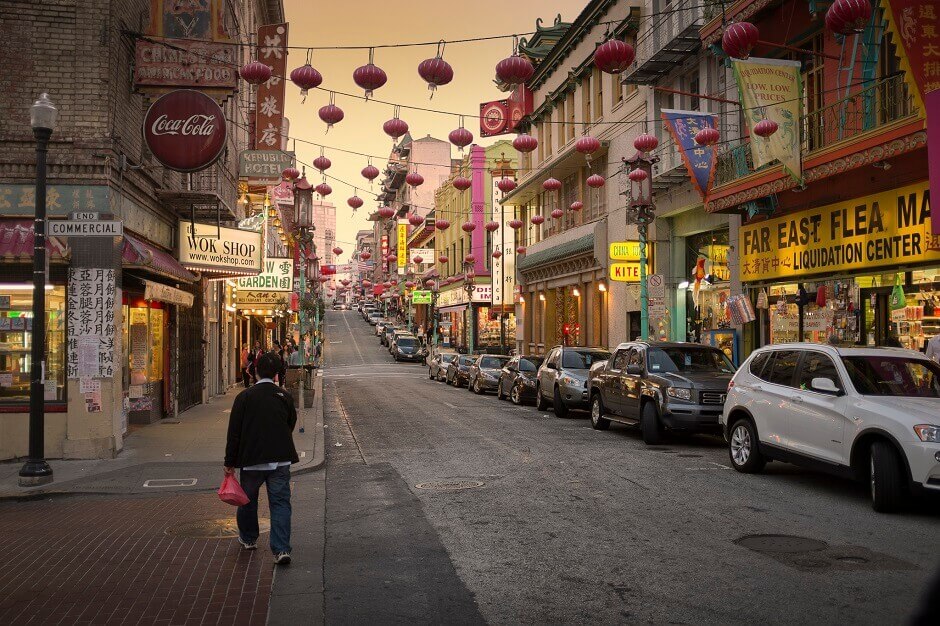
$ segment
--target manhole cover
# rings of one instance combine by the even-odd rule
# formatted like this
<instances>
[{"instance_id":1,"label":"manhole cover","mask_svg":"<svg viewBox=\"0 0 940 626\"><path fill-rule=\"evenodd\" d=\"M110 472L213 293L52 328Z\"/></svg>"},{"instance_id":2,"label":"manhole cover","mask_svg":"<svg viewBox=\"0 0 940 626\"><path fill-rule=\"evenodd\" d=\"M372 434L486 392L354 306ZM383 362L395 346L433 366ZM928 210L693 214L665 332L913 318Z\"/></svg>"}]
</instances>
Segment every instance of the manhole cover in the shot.
<instances>
[{"instance_id":1,"label":"manhole cover","mask_svg":"<svg viewBox=\"0 0 940 626\"><path fill-rule=\"evenodd\" d=\"M752 535L743 537L735 541L738 545L754 551L765 553L798 553L820 551L829 547L826 542L805 537L785 535L767 534L769 535Z\"/></svg>"},{"instance_id":2,"label":"manhole cover","mask_svg":"<svg viewBox=\"0 0 940 626\"><path fill-rule=\"evenodd\" d=\"M444 491L468 489L481 487L485 484L481 481L434 481L432 482L426 482L415 485L415 488L429 490L440 490Z\"/></svg>"},{"instance_id":3,"label":"manhole cover","mask_svg":"<svg viewBox=\"0 0 940 626\"><path fill-rule=\"evenodd\" d=\"M237 521L233 518L226 518L194 521L175 525L165 531L166 535L189 538L222 539L234 538L238 536ZM271 522L266 518L259 518L259 528L261 533L269 532Z\"/></svg>"}]
</instances>

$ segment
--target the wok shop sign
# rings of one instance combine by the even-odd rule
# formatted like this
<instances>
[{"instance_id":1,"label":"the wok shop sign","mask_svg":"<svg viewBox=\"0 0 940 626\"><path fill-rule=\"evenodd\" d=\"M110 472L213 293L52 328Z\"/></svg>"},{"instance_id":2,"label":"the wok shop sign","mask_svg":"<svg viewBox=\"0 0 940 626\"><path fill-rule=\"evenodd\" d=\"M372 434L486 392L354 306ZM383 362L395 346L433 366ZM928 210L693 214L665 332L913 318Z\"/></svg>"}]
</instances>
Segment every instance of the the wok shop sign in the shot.
<instances>
[{"instance_id":1,"label":"the wok shop sign","mask_svg":"<svg viewBox=\"0 0 940 626\"><path fill-rule=\"evenodd\" d=\"M931 235L930 198L927 181L897 189L804 211L740 227L739 238L741 254L740 277L742 281L755 281L852 270L866 270L874 268L940 262L940 236Z\"/></svg>"},{"instance_id":2,"label":"the wok shop sign","mask_svg":"<svg viewBox=\"0 0 940 626\"><path fill-rule=\"evenodd\" d=\"M178 243L180 263L188 268L207 272L234 275L258 275L262 270L262 245L260 232L243 230L207 224L181 221L178 228L179 236Z\"/></svg>"},{"instance_id":3,"label":"the wok shop sign","mask_svg":"<svg viewBox=\"0 0 940 626\"><path fill-rule=\"evenodd\" d=\"M226 143L226 124L222 110L213 99L196 90L177 90L162 96L153 103L148 111L143 124L143 133L146 144L156 159L168 169L183 172L195 172L212 165L221 155Z\"/></svg>"}]
</instances>

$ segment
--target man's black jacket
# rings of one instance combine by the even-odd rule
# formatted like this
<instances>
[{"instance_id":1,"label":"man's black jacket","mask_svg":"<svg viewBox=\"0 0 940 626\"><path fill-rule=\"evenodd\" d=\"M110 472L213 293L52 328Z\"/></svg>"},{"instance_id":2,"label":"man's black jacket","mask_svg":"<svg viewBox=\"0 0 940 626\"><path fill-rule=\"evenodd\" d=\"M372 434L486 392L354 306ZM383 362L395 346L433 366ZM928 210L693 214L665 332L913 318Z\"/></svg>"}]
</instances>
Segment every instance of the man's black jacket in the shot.
<instances>
[{"instance_id":1,"label":"man's black jacket","mask_svg":"<svg viewBox=\"0 0 940 626\"><path fill-rule=\"evenodd\" d=\"M296 464L299 459L291 436L298 419L292 397L286 392L272 383L265 382L256 384L240 393L236 398L230 415L224 464L228 467L244 467L265 463L289 461Z\"/></svg>"}]
</instances>

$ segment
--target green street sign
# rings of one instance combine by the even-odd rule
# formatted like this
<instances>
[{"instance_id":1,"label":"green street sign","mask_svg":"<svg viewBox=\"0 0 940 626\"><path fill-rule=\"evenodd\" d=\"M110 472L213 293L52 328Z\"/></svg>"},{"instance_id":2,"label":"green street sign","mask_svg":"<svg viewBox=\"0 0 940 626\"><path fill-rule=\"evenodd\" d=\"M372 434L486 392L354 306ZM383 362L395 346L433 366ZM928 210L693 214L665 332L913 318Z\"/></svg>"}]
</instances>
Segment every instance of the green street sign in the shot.
<instances>
[{"instance_id":1,"label":"green street sign","mask_svg":"<svg viewBox=\"0 0 940 626\"><path fill-rule=\"evenodd\" d=\"M432 300L431 291L424 290L426 291L412 291L412 304L431 304Z\"/></svg>"}]
</instances>

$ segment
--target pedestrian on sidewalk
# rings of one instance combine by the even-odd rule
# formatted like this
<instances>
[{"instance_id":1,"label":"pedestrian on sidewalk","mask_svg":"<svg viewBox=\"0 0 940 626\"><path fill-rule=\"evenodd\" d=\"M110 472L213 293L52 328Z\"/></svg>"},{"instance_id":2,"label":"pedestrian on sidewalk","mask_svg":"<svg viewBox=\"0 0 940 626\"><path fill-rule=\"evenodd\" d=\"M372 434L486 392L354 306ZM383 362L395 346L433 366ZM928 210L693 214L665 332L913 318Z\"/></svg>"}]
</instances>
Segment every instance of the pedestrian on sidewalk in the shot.
<instances>
[{"instance_id":1,"label":"pedestrian on sidewalk","mask_svg":"<svg viewBox=\"0 0 940 626\"><path fill-rule=\"evenodd\" d=\"M250 375L248 371L252 354L248 348L248 343L243 344L240 357L243 382L247 389L250 385Z\"/></svg>"},{"instance_id":2,"label":"pedestrian on sidewalk","mask_svg":"<svg viewBox=\"0 0 940 626\"><path fill-rule=\"evenodd\" d=\"M255 385L243 391L236 397L230 415L224 464L224 474L230 475L240 467L239 480L250 502L237 508L236 518L239 531L238 542L247 550L256 549L259 535L258 512L258 499L261 486L266 485L271 520L270 545L276 565L285 565L291 562L290 536L291 532L290 465L299 461L292 436L297 420L297 415L292 397L274 383L273 379L281 365L279 357L274 351L262 355L255 364L258 380Z\"/></svg>"}]
</instances>

